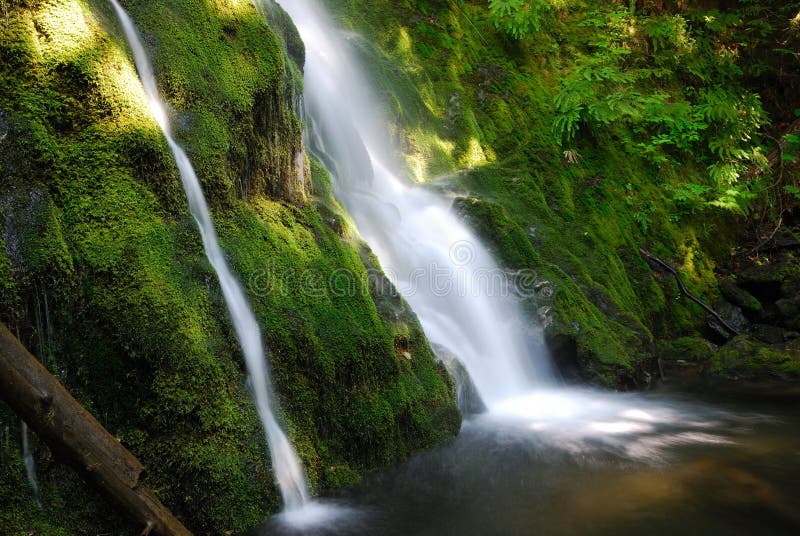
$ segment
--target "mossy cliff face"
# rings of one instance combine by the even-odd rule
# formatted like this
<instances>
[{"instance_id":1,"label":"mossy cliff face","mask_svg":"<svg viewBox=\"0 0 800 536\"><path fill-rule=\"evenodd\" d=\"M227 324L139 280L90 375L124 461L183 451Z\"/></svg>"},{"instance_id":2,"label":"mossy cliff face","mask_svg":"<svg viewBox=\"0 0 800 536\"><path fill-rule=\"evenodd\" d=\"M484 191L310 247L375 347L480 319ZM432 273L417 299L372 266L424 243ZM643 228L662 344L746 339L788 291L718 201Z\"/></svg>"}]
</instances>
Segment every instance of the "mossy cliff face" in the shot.
<instances>
[{"instance_id":1,"label":"mossy cliff face","mask_svg":"<svg viewBox=\"0 0 800 536\"><path fill-rule=\"evenodd\" d=\"M72 392L147 468L146 484L196 533L222 533L256 525L279 508L263 433L249 395L243 365L218 284L188 211L171 154L149 110L127 47L108 4L82 0L6 1L0 24L0 317ZM122 1L138 26L152 58L162 93L170 106L176 136L186 148L204 188L229 262L243 283L262 326L284 419L316 491L352 482L369 470L404 458L413 450L433 446L457 432L460 422L449 378L436 363L412 313L378 281L381 274L348 229L347 219L330 196L325 171L302 155L301 124L293 111L302 49L287 27L272 31L248 0L165 0L156 2ZM0 526L4 533L81 534L136 532L110 505L64 468L33 438L44 507L40 512L27 488L18 450L19 422L4 408L0 412L0 503Z\"/></svg>"},{"instance_id":2,"label":"mossy cliff face","mask_svg":"<svg viewBox=\"0 0 800 536\"><path fill-rule=\"evenodd\" d=\"M536 271L538 294L529 304L531 322L538 318L546 327L546 335L563 371L572 378L622 388L645 387L656 370L656 340L695 335L705 327L705 312L681 296L674 279L651 268L638 253L641 246L676 265L691 292L712 303L719 293L714 271L719 259L726 259L742 221L733 215L710 211L696 213L680 204L673 193L680 184L707 182L706 164L686 153L677 158L646 159L637 148L638 139L625 127L610 123L593 131L583 128L566 151L553 127L558 114L556 103L566 78L575 74L581 60L615 29L585 22L612 7L602 2L577 2L551 16L528 39L516 40L497 30L484 0L453 3L431 1L373 2L367 11L359 0L330 1L326 5L344 27L362 34L358 47L386 104L389 128L406 158L410 180L427 181L430 187L457 198L455 209L470 222L507 268ZM677 91L686 80L668 79L664 91ZM631 90L647 95L654 88L643 83Z\"/></svg>"}]
</instances>

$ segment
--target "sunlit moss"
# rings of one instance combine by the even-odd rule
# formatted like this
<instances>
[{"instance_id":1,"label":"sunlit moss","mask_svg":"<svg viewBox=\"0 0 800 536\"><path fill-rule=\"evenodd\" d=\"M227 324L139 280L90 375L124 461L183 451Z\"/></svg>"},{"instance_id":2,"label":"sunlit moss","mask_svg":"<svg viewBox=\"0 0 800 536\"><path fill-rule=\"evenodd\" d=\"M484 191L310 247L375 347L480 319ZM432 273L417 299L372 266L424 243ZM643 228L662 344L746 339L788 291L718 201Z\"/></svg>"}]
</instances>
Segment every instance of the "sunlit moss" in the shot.
<instances>
[{"instance_id":1,"label":"sunlit moss","mask_svg":"<svg viewBox=\"0 0 800 536\"><path fill-rule=\"evenodd\" d=\"M474 138L470 138L467 149L459 159L458 162L459 167L466 169L472 168L486 162L487 159L485 154L479 141Z\"/></svg>"},{"instance_id":2,"label":"sunlit moss","mask_svg":"<svg viewBox=\"0 0 800 536\"><path fill-rule=\"evenodd\" d=\"M34 15L37 31L38 43L45 61L64 61L76 56L85 48L92 46L98 37L90 27L87 21L93 19L85 3L79 0L52 0L45 3L39 11Z\"/></svg>"},{"instance_id":3,"label":"sunlit moss","mask_svg":"<svg viewBox=\"0 0 800 536\"><path fill-rule=\"evenodd\" d=\"M54 0L12 11L8 25L0 21L0 84L0 136L2 250L15 254L0 256L0 315L35 352L46 347L67 387L147 466L146 484L197 533L239 531L261 522L280 507L264 436L247 385L239 349L214 272L206 259L169 150L149 111L129 50L108 3ZM280 195L280 185L297 179L275 164L282 161L297 175L296 156L302 146L301 126L290 105L287 64L279 41L248 1L165 0L155 4L123 1L144 38L177 135L198 171L231 266L240 277L263 328L285 421L316 491L356 480L373 467L399 460L454 435L460 422L447 377L437 366L418 325L399 302L376 304L367 285L366 255L349 222L331 196L329 180L318 162L311 163L312 179L299 188L314 188L318 205ZM80 481L55 473L42 481L44 510L8 498L15 486L0 482L0 502L12 505L13 526L55 535L52 525L66 526L65 533L106 532L127 535L115 509L105 507ZM324 281L339 270L356 275L356 292L312 294L304 286L303 273L318 274ZM399 362L393 344L396 316L404 317L404 333L414 348L414 366ZM362 426L386 432L367 447L358 444ZM266 289L258 286L267 273L287 276ZM345 477L334 476L331 466L346 467ZM44 34L64 30L50 43Z\"/></svg>"}]
</instances>

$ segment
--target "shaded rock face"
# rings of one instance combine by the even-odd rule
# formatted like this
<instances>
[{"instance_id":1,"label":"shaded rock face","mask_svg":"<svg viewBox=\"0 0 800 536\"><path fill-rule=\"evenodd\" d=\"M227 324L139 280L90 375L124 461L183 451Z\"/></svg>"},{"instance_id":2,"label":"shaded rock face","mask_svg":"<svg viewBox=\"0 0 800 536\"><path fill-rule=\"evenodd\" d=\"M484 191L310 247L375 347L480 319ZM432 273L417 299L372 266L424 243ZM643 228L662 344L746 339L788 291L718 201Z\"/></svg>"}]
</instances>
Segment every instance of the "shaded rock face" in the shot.
<instances>
[{"instance_id":1,"label":"shaded rock face","mask_svg":"<svg viewBox=\"0 0 800 536\"><path fill-rule=\"evenodd\" d=\"M701 337L687 337L659 343L657 351L662 369L668 377L676 375L690 380L705 376L741 381L800 380L800 257L797 250L798 242L792 230L786 230L775 238L767 255L762 257L759 264L751 264L719 284L723 300L715 305L716 311L741 334L734 337L716 321L710 321L707 336L722 344L719 348Z\"/></svg>"},{"instance_id":2,"label":"shaded rock face","mask_svg":"<svg viewBox=\"0 0 800 536\"><path fill-rule=\"evenodd\" d=\"M739 381L800 380L800 261L796 249L797 241L790 232L777 236L769 255L758 264L747 266L738 273L720 284L720 291L726 301L716 304L716 310L741 334L732 338L725 328L709 324L718 336L728 339L718 350L700 338L685 338L659 344L659 355L667 371L679 369L681 374L690 368L693 376L703 375Z\"/></svg>"},{"instance_id":3,"label":"shaded rock face","mask_svg":"<svg viewBox=\"0 0 800 536\"><path fill-rule=\"evenodd\" d=\"M302 141L302 126L286 101L288 95L272 92L259 95L256 99L253 111L253 133L245 141L247 155L244 161L244 170L240 194L244 197L248 197L259 194L299 204L306 202L311 194L310 168ZM284 90L290 95L294 90L290 87Z\"/></svg>"}]
</instances>

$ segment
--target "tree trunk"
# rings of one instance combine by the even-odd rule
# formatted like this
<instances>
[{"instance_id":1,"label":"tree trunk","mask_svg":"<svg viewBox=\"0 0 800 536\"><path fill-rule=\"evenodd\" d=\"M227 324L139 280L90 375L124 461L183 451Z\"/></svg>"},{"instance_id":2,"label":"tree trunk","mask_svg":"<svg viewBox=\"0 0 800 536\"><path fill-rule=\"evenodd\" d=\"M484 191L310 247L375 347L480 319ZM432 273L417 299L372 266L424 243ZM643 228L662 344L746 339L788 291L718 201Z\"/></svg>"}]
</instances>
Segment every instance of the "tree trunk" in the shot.
<instances>
[{"instance_id":1,"label":"tree trunk","mask_svg":"<svg viewBox=\"0 0 800 536\"><path fill-rule=\"evenodd\" d=\"M79 471L84 478L115 499L129 515L144 526L143 535L153 531L164 536L172 535L191 536L191 534L155 496L149 489L138 482L144 470L140 462L126 449L86 410L74 399L61 383L46 370L24 347L4 325L0 322L0 396L58 456Z\"/></svg>"}]
</instances>

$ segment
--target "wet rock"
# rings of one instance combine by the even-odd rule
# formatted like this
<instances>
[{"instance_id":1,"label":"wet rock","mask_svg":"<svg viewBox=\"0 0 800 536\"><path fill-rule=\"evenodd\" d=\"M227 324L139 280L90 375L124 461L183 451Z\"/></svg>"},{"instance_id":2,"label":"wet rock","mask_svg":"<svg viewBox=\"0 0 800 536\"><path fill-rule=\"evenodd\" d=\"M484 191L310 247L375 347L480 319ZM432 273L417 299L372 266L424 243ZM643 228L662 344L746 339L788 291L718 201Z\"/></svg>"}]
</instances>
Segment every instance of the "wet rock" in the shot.
<instances>
[{"instance_id":1,"label":"wet rock","mask_svg":"<svg viewBox=\"0 0 800 536\"><path fill-rule=\"evenodd\" d=\"M751 334L760 341L770 344L778 344L784 342L785 340L784 330L777 326L764 324L755 324L751 329Z\"/></svg>"},{"instance_id":2,"label":"wet rock","mask_svg":"<svg viewBox=\"0 0 800 536\"><path fill-rule=\"evenodd\" d=\"M729 326L735 329L740 333L747 332L750 326L750 321L744 315L741 308L728 302L723 302L716 307L717 312L726 322ZM733 334L726 327L722 325L715 319L711 318L708 323L709 327L726 339L730 338Z\"/></svg>"},{"instance_id":3,"label":"wet rock","mask_svg":"<svg viewBox=\"0 0 800 536\"><path fill-rule=\"evenodd\" d=\"M553 315L552 317L553 309L551 306L541 306L537 311L537 317L540 325L543 329L547 329L551 325L553 321Z\"/></svg>"},{"instance_id":4,"label":"wet rock","mask_svg":"<svg viewBox=\"0 0 800 536\"><path fill-rule=\"evenodd\" d=\"M476 414L486 411L486 407L476 387L463 364L455 354L447 348L441 345L432 343L431 346L436 356L444 365L448 372L455 382L458 406L461 411L465 414Z\"/></svg>"},{"instance_id":5,"label":"wet rock","mask_svg":"<svg viewBox=\"0 0 800 536\"><path fill-rule=\"evenodd\" d=\"M742 309L743 311L755 314L761 313L763 309L761 302L748 292L730 281L723 281L720 286L721 293L728 301Z\"/></svg>"},{"instance_id":6,"label":"wet rock","mask_svg":"<svg viewBox=\"0 0 800 536\"><path fill-rule=\"evenodd\" d=\"M770 378L793 379L800 379L800 339L778 344L767 344L750 335L741 335L731 340L714 354L711 361L711 370L713 374L735 379L765 379Z\"/></svg>"}]
</instances>

